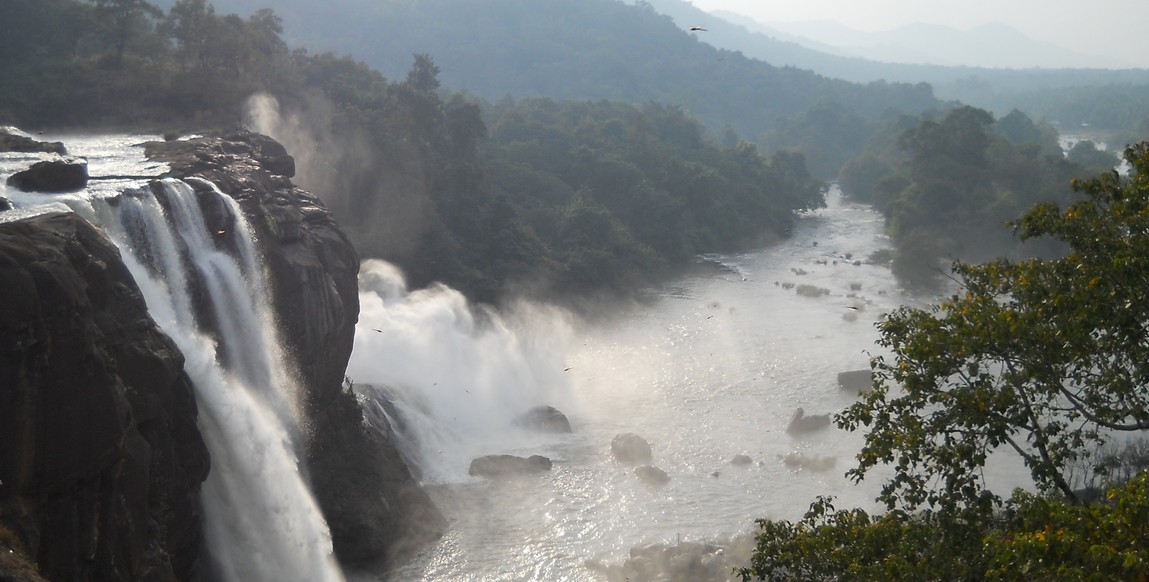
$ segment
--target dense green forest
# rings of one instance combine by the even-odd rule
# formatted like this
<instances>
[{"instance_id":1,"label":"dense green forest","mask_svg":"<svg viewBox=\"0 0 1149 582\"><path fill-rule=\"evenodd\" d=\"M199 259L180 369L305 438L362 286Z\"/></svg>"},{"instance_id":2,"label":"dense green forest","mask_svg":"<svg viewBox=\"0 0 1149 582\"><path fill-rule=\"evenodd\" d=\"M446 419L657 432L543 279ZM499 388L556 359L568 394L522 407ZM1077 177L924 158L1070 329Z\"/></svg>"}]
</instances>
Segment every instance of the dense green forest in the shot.
<instances>
[{"instance_id":1,"label":"dense green forest","mask_svg":"<svg viewBox=\"0 0 1149 582\"><path fill-rule=\"evenodd\" d=\"M286 38L310 49L352 54L391 77L402 76L411 54L430 54L441 68L444 85L493 101L503 97L622 101L639 105L651 102L677 105L702 122L708 134L720 140L726 127L769 152L780 148L804 151L814 176L829 180L852 152L844 156L838 143L816 150L822 143L810 137L815 130L829 129L830 135L847 135L849 144L862 144L882 123L857 123L857 119L887 120L898 113L914 114L941 106L928 84L875 82L861 84L834 79L793 67L780 67L733 51L714 48L644 2L628 3L615 0L488 0L480 3L455 0L339 0L319 5L307 0L280 0L275 9L283 17ZM265 6L266 0L217 0L217 5L246 15ZM842 113L810 127L797 118L809 118L828 108Z\"/></svg>"},{"instance_id":2,"label":"dense green forest","mask_svg":"<svg viewBox=\"0 0 1149 582\"><path fill-rule=\"evenodd\" d=\"M438 64L429 55L417 55L402 80L394 81L351 58L288 49L277 14L265 9L247 18L218 14L206 0L179 0L165 13L143 0L19 0L2 41L11 55L0 71L0 120L22 126L135 127L178 132L239 124L252 95L275 95L282 110L307 121L301 180L325 199L364 257L381 257L400 264L415 287L442 281L481 301L496 301L509 291L574 295L603 290L622 292L688 263L698 252L727 250L784 234L794 212L822 205L823 186L810 177L801 154L779 153L769 157L734 136L722 147L705 138L703 126L681 108L651 104L637 106L616 102L576 103L534 99L489 104L440 88Z\"/></svg>"},{"instance_id":3,"label":"dense green forest","mask_svg":"<svg viewBox=\"0 0 1149 582\"><path fill-rule=\"evenodd\" d=\"M1064 202L1072 198L1072 179L1113 169L1119 160L1113 153L1098 150L1092 142L1081 141L1064 156L1055 129L1046 123L1036 123L1018 109L997 120L988 112L967 106L917 118L905 117L890 125L867 144L863 153L843 166L839 179L844 192L855 199L872 203L887 216L888 230L895 243L894 272L906 283L931 287L943 273L938 259L984 260L995 257L1058 252L1054 245L1032 242L1022 246L1004 225L1039 202Z\"/></svg>"}]
</instances>

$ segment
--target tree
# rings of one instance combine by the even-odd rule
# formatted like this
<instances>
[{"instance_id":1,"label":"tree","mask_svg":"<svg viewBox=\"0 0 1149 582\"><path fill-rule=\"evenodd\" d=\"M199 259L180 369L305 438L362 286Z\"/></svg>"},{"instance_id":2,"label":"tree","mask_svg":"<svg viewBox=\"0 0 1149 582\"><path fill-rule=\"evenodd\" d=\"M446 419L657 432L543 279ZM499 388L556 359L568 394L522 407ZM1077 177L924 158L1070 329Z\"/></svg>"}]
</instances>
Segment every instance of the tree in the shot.
<instances>
[{"instance_id":1,"label":"tree","mask_svg":"<svg viewBox=\"0 0 1149 582\"><path fill-rule=\"evenodd\" d=\"M92 0L95 7L95 13L113 49L113 65L117 68L121 68L126 48L132 39L150 30L153 20L164 15L160 9L145 0Z\"/></svg>"},{"instance_id":2,"label":"tree","mask_svg":"<svg viewBox=\"0 0 1149 582\"><path fill-rule=\"evenodd\" d=\"M860 481L877 465L893 464L894 476L884 485L880 498L889 508L916 509L925 506L954 516L988 515L1001 501L986 487L982 470L990 453L1006 448L1021 456L1040 492L1056 492L1072 503L1080 502L1069 475L1077 463L1116 433L1149 430L1149 304L1143 291L1149 286L1149 144L1143 143L1124 153L1134 171L1127 180L1112 172L1091 180L1074 181L1074 189L1086 197L1063 210L1053 203L1038 204L1013 225L1023 240L1048 236L1065 243L1070 250L1064 257L1051 260L999 261L978 265L956 264L953 270L962 290L929 311L904 306L880 324L880 345L890 350L891 358L874 358L874 389L836 418L839 426L851 430L868 429L857 467L848 474Z\"/></svg>"},{"instance_id":3,"label":"tree","mask_svg":"<svg viewBox=\"0 0 1149 582\"><path fill-rule=\"evenodd\" d=\"M1149 282L1149 143L1142 143L1124 152L1133 169L1128 179L1112 172L1073 185L1084 198L1062 209L1051 203L1038 204L1013 224L1021 238L1049 236L1065 243L1070 252L1058 259L955 266L961 291L930 310L902 307L880 324L881 343L893 355L873 359L874 389L836 418L837 426L850 430L868 429L857 467L847 473L859 481L880 464L894 468L879 497L889 512L875 517L859 509L836 510L828 499L817 499L800 522L761 520L751 565L739 572L743 579L795 580L1145 580L1149 560L1149 472L1142 471L1110 491L1102 503L1086 503L1072 486L1072 467L1117 433L1149 431L1149 304L1142 291ZM983 469L989 455L1001 448L1014 450L1029 469L1038 493L1017 490L1006 502L985 486ZM1095 458L1090 471L1105 471L1108 461Z\"/></svg>"}]
</instances>

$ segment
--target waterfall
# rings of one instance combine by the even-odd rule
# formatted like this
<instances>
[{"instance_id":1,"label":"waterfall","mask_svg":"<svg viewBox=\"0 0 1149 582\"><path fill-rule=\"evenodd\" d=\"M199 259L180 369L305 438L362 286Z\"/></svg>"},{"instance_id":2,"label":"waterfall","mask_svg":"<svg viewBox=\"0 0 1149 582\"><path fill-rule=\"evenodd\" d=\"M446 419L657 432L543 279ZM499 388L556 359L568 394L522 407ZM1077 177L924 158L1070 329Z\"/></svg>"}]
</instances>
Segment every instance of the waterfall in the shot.
<instances>
[{"instance_id":1,"label":"waterfall","mask_svg":"<svg viewBox=\"0 0 1149 582\"><path fill-rule=\"evenodd\" d=\"M251 232L236 202L212 187L202 195L215 195L235 218L231 231L208 232L195 191L187 183L169 178L158 183L162 201L148 188L127 191L120 197L93 201L92 211L119 248L144 295L153 318L183 351L199 404L199 425L212 457L212 469L202 489L206 536L217 577L227 580L343 580L333 557L331 538L324 519L301 474L296 450L301 434L297 385L288 370L267 300L269 294ZM206 301L210 306L209 321L203 321L195 306ZM235 257L219 247L238 249ZM205 297L195 296L197 283ZM215 239L225 239L228 245L217 245Z\"/></svg>"},{"instance_id":2,"label":"waterfall","mask_svg":"<svg viewBox=\"0 0 1149 582\"><path fill-rule=\"evenodd\" d=\"M360 319L356 329L355 346L346 372L366 402L368 415L380 420L379 425L397 427L390 436L407 461L425 482L448 483L467 480L470 460L485 454L548 454L549 438L530 434L514 426L515 418L534 406L550 404L572 415L577 413L564 357L572 338L571 323L561 311L523 304L499 314L470 304L461 293L441 285L409 292L398 268L379 260L367 260L360 268ZM395 415L380 403L384 400L394 408Z\"/></svg>"}]
</instances>

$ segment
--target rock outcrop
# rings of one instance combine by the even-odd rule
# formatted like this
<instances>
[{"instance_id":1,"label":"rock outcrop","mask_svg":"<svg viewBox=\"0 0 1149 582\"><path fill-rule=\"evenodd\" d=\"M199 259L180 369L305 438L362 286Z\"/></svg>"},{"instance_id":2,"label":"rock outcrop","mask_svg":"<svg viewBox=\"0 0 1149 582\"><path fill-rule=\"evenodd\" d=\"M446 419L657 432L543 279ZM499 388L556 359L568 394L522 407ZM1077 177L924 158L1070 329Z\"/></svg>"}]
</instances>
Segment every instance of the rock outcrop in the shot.
<instances>
[{"instance_id":1,"label":"rock outcrop","mask_svg":"<svg viewBox=\"0 0 1149 582\"><path fill-rule=\"evenodd\" d=\"M29 192L58 193L82 191L87 185L88 179L88 172L87 161L81 158L63 157L61 158L37 162L27 169L13 174L6 181L7 186Z\"/></svg>"},{"instance_id":2,"label":"rock outcrop","mask_svg":"<svg viewBox=\"0 0 1149 582\"><path fill-rule=\"evenodd\" d=\"M66 156L67 150L62 142L49 142L39 141L10 126L0 126L0 152L43 153L53 153Z\"/></svg>"},{"instance_id":3,"label":"rock outcrop","mask_svg":"<svg viewBox=\"0 0 1149 582\"><path fill-rule=\"evenodd\" d=\"M143 299L116 248L93 227L73 213L55 213L0 224L0 414L0 522L20 539L46 579L54 580L170 580L190 577L202 543L198 491L209 470L209 455L196 427L197 407L179 350L151 319Z\"/></svg>"},{"instance_id":4,"label":"rock outcrop","mask_svg":"<svg viewBox=\"0 0 1149 582\"><path fill-rule=\"evenodd\" d=\"M148 143L146 149L150 157L169 163L172 175L180 178L199 177L208 180L237 201L256 232L266 261L280 333L304 387L310 438L306 459L313 490L330 527L336 555L342 563L358 567L384 568L405 558L445 530L445 521L413 478L393 445L364 423L363 414L353 395L342 391L343 376L353 345L354 327L358 317L358 255L319 199L291 183L295 162L278 142L251 132L239 131L185 141ZM227 229L231 218L223 208L204 207L209 229Z\"/></svg>"}]
</instances>

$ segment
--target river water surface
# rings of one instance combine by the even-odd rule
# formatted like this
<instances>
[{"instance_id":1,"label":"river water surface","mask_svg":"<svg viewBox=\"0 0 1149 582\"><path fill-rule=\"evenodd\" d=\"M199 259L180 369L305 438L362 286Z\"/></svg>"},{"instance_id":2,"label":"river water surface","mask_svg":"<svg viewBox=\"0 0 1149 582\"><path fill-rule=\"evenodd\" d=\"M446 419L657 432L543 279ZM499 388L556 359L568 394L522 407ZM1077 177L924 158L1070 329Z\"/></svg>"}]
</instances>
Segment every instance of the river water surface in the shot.
<instances>
[{"instance_id":1,"label":"river water surface","mask_svg":"<svg viewBox=\"0 0 1149 582\"><path fill-rule=\"evenodd\" d=\"M870 255L889 247L880 213L844 200L836 188L828 194L828 208L802 215L789 239L758 252L703 258L698 273L652 291L650 300L600 324L586 327L550 313L508 318L474 317L448 289L405 295L391 282L363 295L363 314L349 376L356 380L389 384L406 410L406 430L419 442L408 449L433 497L452 524L445 537L399 574L400 579L449 580L595 580L585 561L622 562L633 545L708 540L750 532L757 517L799 519L816 495L836 496L839 506L873 508L878 482L853 485L844 476L861 444L861 437L831 428L795 437L784 430L798 406L811 415L838 412L857 396L837 386L838 372L868 368L878 335L874 324L890 309L916 301L898 287L887 266L869 261ZM611 438L623 432L634 432L651 442L655 465L672 478L664 488L648 487L610 456ZM477 455L504 454L549 456L556 463L548 473L494 481L467 476L468 461ZM539 436L508 427L511 416L539 403L554 405L570 416L573 434ZM788 454L814 461L806 468L783 462ZM752 465L738 468L729 461L737 454L751 456ZM437 359L425 362L415 344L431 348Z\"/></svg>"}]
</instances>

